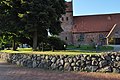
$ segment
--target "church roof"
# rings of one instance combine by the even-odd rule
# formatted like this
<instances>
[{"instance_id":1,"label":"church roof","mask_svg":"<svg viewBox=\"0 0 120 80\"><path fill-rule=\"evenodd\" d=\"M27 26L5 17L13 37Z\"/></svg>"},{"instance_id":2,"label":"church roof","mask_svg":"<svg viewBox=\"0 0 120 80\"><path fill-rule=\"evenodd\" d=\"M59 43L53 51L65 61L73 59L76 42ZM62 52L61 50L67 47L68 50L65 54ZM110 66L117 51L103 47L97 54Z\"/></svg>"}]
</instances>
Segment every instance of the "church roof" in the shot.
<instances>
[{"instance_id":1,"label":"church roof","mask_svg":"<svg viewBox=\"0 0 120 80\"><path fill-rule=\"evenodd\" d=\"M103 15L96 15L82 16L75 16L73 17L74 25L72 29L73 34L74 33L77 33L86 32L84 33L89 32L109 32L112 28L114 25L115 24L120 25L120 14L105 14Z\"/></svg>"}]
</instances>

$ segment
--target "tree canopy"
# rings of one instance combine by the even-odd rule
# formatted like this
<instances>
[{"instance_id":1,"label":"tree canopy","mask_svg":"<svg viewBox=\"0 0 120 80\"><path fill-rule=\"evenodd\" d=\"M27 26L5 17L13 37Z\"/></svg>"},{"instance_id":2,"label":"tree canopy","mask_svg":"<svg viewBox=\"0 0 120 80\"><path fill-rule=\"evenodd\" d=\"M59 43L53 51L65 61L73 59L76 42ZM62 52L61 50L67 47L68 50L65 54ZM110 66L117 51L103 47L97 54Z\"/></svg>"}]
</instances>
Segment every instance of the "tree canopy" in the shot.
<instances>
[{"instance_id":1,"label":"tree canopy","mask_svg":"<svg viewBox=\"0 0 120 80\"><path fill-rule=\"evenodd\" d=\"M13 36L19 38L17 37L21 35L22 34L25 38L27 34L27 37L32 37L33 39L33 49L36 50L38 43L39 40L37 39L41 38L41 40L46 38L48 35L47 29L49 29L50 33L54 35L55 34L57 34L62 31L61 26L60 27L61 21L60 23L59 19L63 13L64 15L66 6L65 4L65 0L1 0L0 3L0 25L1 31L5 33L9 33Z\"/></svg>"}]
</instances>

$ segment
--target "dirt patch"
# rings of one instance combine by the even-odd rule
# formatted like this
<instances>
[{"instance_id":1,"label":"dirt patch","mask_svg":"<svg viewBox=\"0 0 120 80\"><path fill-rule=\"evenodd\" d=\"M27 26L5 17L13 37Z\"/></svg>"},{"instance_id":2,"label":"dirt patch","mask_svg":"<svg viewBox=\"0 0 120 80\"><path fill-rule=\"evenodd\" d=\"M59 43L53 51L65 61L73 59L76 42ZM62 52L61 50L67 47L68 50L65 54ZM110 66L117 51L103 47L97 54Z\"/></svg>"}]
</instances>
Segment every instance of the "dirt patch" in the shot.
<instances>
[{"instance_id":1,"label":"dirt patch","mask_svg":"<svg viewBox=\"0 0 120 80\"><path fill-rule=\"evenodd\" d=\"M52 71L37 69L26 68L20 67L13 65L8 64L3 61L0 61L0 80L120 80L120 74L108 73L94 73L90 72L92 73L80 72L66 72Z\"/></svg>"}]
</instances>

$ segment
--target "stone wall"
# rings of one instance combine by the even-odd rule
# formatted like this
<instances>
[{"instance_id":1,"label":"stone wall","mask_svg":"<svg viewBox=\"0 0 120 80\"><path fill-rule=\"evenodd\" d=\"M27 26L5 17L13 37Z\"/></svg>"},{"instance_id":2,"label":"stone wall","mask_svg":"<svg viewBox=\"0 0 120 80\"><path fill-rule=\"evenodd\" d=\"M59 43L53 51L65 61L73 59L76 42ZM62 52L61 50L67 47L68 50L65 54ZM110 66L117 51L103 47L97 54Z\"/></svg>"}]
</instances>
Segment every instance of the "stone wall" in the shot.
<instances>
[{"instance_id":1,"label":"stone wall","mask_svg":"<svg viewBox=\"0 0 120 80\"><path fill-rule=\"evenodd\" d=\"M0 58L7 60L10 63L15 64L21 66L32 68L38 68L51 70L68 71L79 71L96 72L109 72L120 73L120 53L114 52L112 53L107 53L100 55L87 55L83 54L74 56L62 55L49 55L33 54L14 54L0 53Z\"/></svg>"}]
</instances>

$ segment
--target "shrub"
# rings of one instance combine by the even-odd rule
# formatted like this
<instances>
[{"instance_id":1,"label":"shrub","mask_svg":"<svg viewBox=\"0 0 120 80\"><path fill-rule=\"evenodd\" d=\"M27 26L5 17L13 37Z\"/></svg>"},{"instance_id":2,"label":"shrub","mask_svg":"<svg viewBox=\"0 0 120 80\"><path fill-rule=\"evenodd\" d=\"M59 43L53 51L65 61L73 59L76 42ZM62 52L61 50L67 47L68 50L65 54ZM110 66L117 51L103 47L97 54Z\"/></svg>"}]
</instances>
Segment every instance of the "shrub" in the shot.
<instances>
[{"instance_id":1,"label":"shrub","mask_svg":"<svg viewBox=\"0 0 120 80\"><path fill-rule=\"evenodd\" d=\"M43 44L42 41L39 45L39 50L42 51L47 51L51 50L51 48L50 44L49 44L45 42Z\"/></svg>"},{"instance_id":2,"label":"shrub","mask_svg":"<svg viewBox=\"0 0 120 80\"><path fill-rule=\"evenodd\" d=\"M49 37L48 40L48 42L51 46L52 47L56 50L65 50L64 44L65 46L66 44L66 43L60 39L56 37Z\"/></svg>"}]
</instances>

